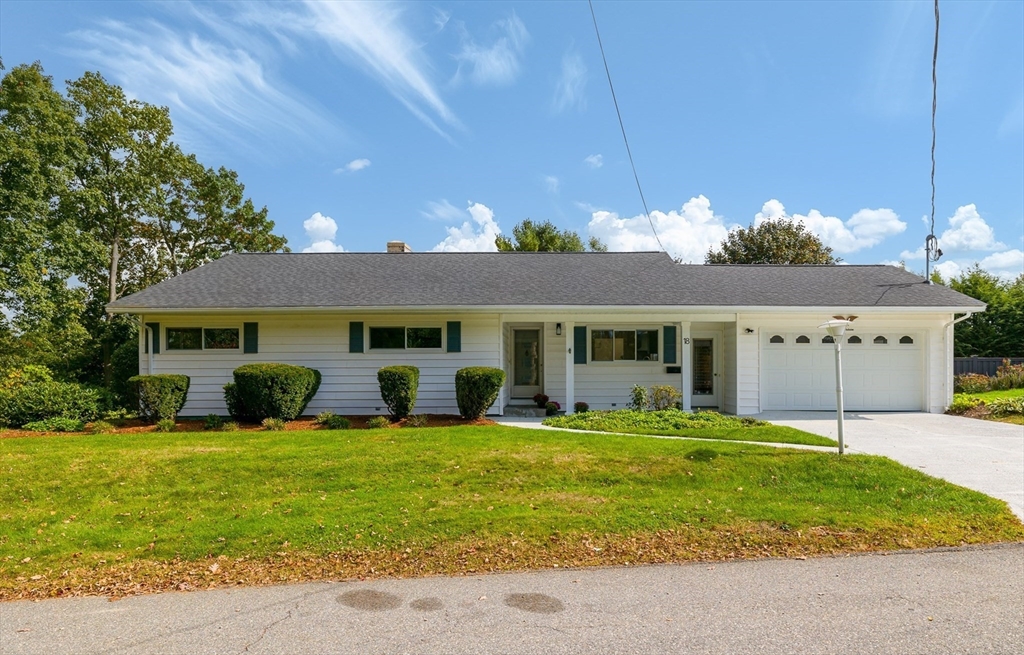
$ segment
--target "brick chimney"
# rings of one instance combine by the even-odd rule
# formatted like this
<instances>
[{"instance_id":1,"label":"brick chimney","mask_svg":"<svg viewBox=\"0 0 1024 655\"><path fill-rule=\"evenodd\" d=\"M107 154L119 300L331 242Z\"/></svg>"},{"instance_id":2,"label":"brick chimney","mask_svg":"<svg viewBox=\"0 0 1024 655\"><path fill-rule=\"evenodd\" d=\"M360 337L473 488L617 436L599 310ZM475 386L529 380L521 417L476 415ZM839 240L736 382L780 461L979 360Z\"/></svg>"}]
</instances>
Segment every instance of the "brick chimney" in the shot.
<instances>
[{"instance_id":1,"label":"brick chimney","mask_svg":"<svg viewBox=\"0 0 1024 655\"><path fill-rule=\"evenodd\" d=\"M397 253L412 252L412 250L405 242L401 241L388 241L387 246L386 253Z\"/></svg>"}]
</instances>

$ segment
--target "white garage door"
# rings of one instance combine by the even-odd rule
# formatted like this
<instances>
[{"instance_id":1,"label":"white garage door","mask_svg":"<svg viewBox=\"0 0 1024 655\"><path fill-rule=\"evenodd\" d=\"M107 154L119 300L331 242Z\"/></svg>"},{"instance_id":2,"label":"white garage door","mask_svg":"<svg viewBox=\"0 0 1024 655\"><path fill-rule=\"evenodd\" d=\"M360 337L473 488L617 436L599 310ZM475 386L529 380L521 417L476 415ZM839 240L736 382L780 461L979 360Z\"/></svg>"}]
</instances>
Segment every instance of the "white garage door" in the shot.
<instances>
[{"instance_id":1,"label":"white garage door","mask_svg":"<svg viewBox=\"0 0 1024 655\"><path fill-rule=\"evenodd\" d=\"M922 335L911 332L857 332L846 334L842 350L844 398L845 409L853 411L920 411L923 406L924 357ZM763 393L764 409L835 410L835 383L834 344L819 332L768 332L763 332Z\"/></svg>"}]
</instances>

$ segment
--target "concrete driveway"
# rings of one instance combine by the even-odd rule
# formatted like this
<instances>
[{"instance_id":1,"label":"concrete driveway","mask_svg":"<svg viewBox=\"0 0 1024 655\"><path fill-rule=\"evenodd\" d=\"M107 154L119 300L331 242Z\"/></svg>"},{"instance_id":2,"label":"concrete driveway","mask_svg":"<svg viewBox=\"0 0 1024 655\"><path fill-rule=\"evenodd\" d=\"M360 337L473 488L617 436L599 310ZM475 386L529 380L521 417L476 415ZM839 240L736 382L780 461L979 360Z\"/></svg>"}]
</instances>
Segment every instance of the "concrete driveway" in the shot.
<instances>
[{"instance_id":1,"label":"concrete driveway","mask_svg":"<svg viewBox=\"0 0 1024 655\"><path fill-rule=\"evenodd\" d=\"M882 455L929 474L1006 501L1017 515L1024 520L1024 426L939 414L915 413L850 413L845 414L844 429L846 446L850 452ZM836 416L834 412L775 411L762 413L757 418L836 439Z\"/></svg>"}]
</instances>

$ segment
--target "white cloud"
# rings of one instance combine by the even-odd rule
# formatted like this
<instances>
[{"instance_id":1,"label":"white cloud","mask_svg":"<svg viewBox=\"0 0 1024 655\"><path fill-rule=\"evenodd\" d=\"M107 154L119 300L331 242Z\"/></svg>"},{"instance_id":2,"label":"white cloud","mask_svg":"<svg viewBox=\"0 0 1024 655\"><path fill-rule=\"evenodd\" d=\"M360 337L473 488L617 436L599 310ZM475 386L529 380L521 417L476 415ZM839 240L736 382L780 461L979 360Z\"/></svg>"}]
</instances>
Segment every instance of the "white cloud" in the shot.
<instances>
[{"instance_id":1,"label":"white cloud","mask_svg":"<svg viewBox=\"0 0 1024 655\"><path fill-rule=\"evenodd\" d=\"M334 170L335 173L356 172L365 169L371 165L371 160L363 158L351 161L343 167Z\"/></svg>"},{"instance_id":2,"label":"white cloud","mask_svg":"<svg viewBox=\"0 0 1024 655\"><path fill-rule=\"evenodd\" d=\"M434 251L457 252L492 252L497 250L495 242L496 237L502 233L498 224L494 219L494 212L484 204L470 202L467 210L471 220L467 220L460 227L452 226L447 228L448 236L433 248Z\"/></svg>"},{"instance_id":3,"label":"white cloud","mask_svg":"<svg viewBox=\"0 0 1024 655\"><path fill-rule=\"evenodd\" d=\"M650 216L668 253L687 263L702 263L708 250L718 245L736 225L727 225L723 217L713 214L710 201L704 195L688 200L679 211L663 212L655 210ZM622 219L616 213L605 211L595 211L588 225L588 234L600 238L612 251L651 251L660 249L647 218L643 215Z\"/></svg>"},{"instance_id":4,"label":"white cloud","mask_svg":"<svg viewBox=\"0 0 1024 655\"><path fill-rule=\"evenodd\" d=\"M976 205L972 203L958 208L952 217L948 219L950 226L938 236L939 248L947 254L970 252L987 252L1004 250L1008 246L995 240L994 231L980 215L977 210ZM909 259L924 259L924 248L922 246L913 251L903 251L901 257Z\"/></svg>"},{"instance_id":5,"label":"white cloud","mask_svg":"<svg viewBox=\"0 0 1024 655\"><path fill-rule=\"evenodd\" d=\"M303 222L303 227L312 244L308 247L304 248L302 252L311 253L334 252L343 252L344 248L334 242L337 231L337 224L333 218L317 212Z\"/></svg>"},{"instance_id":6,"label":"white cloud","mask_svg":"<svg viewBox=\"0 0 1024 655\"><path fill-rule=\"evenodd\" d=\"M521 20L514 13L510 18L496 22L496 28L503 34L490 46L479 46L463 28L462 43L461 50L454 57L460 64L452 83L460 83L465 68L467 77L475 84L501 86L511 84L518 77L520 70L520 60L526 44L529 40L529 34Z\"/></svg>"},{"instance_id":7,"label":"white cloud","mask_svg":"<svg viewBox=\"0 0 1024 655\"><path fill-rule=\"evenodd\" d=\"M560 181L558 177L550 175L543 177L544 184L549 193L558 193L560 188Z\"/></svg>"},{"instance_id":8,"label":"white cloud","mask_svg":"<svg viewBox=\"0 0 1024 655\"><path fill-rule=\"evenodd\" d=\"M845 222L834 216L826 216L814 208L806 215L795 214L788 216L782 203L775 199L771 199L763 205L761 212L755 214L755 224L759 225L767 221L787 217L797 221L802 221L806 227L837 253L844 254L875 246L890 236L902 233L908 227L893 210L885 208L860 210Z\"/></svg>"},{"instance_id":9,"label":"white cloud","mask_svg":"<svg viewBox=\"0 0 1024 655\"><path fill-rule=\"evenodd\" d=\"M602 208L596 206L586 202L580 201L574 201L574 205L579 209L592 214L595 212L602 211Z\"/></svg>"},{"instance_id":10,"label":"white cloud","mask_svg":"<svg viewBox=\"0 0 1024 655\"><path fill-rule=\"evenodd\" d=\"M556 112L561 112L574 107L579 110L586 109L586 98L585 93L588 76L587 68L581 56L573 52L566 52L563 56L561 64L561 73L556 83L553 101L553 107Z\"/></svg>"},{"instance_id":11,"label":"white cloud","mask_svg":"<svg viewBox=\"0 0 1024 655\"><path fill-rule=\"evenodd\" d=\"M460 209L451 204L445 199L441 199L441 202L427 201L427 211L421 211L421 215L432 220L438 220L448 222L455 222L465 220L468 216L466 210Z\"/></svg>"},{"instance_id":12,"label":"white cloud","mask_svg":"<svg viewBox=\"0 0 1024 655\"><path fill-rule=\"evenodd\" d=\"M960 275L963 269L957 261L945 261L933 265L933 269L939 273L944 280L949 280Z\"/></svg>"},{"instance_id":13,"label":"white cloud","mask_svg":"<svg viewBox=\"0 0 1024 655\"><path fill-rule=\"evenodd\" d=\"M154 104L169 106L177 128L219 137L230 136L235 128L266 136L281 132L323 140L337 130L314 103L283 83L271 81L263 64L247 49L208 40L196 34L171 30L153 21L135 27L122 22L106 20L95 29L72 32L72 38L86 48L74 52L123 87L128 95ZM204 14L202 18L207 23L215 18Z\"/></svg>"},{"instance_id":14,"label":"white cloud","mask_svg":"<svg viewBox=\"0 0 1024 655\"><path fill-rule=\"evenodd\" d=\"M438 32L443 31L450 19L451 12L447 12L435 7L434 10L433 21Z\"/></svg>"},{"instance_id":15,"label":"white cloud","mask_svg":"<svg viewBox=\"0 0 1024 655\"><path fill-rule=\"evenodd\" d=\"M596 154L585 157L584 161L588 166L595 169L599 168L603 166L603 155L599 154Z\"/></svg>"}]
</instances>

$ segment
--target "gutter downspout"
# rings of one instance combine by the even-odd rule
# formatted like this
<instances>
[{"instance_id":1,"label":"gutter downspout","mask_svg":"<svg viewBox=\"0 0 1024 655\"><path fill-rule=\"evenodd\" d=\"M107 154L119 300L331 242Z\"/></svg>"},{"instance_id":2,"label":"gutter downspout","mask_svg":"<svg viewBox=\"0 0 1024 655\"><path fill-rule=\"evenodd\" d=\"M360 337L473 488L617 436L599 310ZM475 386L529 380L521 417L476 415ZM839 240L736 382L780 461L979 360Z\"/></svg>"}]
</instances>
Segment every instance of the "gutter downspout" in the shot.
<instances>
[{"instance_id":1,"label":"gutter downspout","mask_svg":"<svg viewBox=\"0 0 1024 655\"><path fill-rule=\"evenodd\" d=\"M946 350L946 358L947 374L944 378L944 386L946 386L945 401L945 407L947 410L952 401L952 388L951 381L953 377L954 364L953 359L953 326L972 317L975 312L967 312L962 316L954 319L944 324L944 336L947 345Z\"/></svg>"},{"instance_id":2,"label":"gutter downspout","mask_svg":"<svg viewBox=\"0 0 1024 655\"><path fill-rule=\"evenodd\" d=\"M147 374L151 375L154 374L154 359L152 331L145 323L144 316L139 315L137 319L144 339L145 348L143 349L148 353L147 370Z\"/></svg>"}]
</instances>

